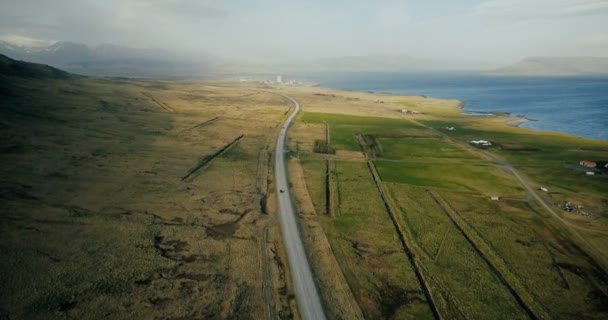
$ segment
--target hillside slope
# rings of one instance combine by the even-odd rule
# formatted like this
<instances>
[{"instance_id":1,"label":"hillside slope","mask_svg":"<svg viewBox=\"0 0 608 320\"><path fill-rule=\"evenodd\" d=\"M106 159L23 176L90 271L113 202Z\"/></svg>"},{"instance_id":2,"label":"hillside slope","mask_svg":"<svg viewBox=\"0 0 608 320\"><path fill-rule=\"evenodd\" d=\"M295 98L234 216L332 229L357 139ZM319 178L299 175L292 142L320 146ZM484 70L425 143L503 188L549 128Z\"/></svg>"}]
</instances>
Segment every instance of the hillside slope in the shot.
<instances>
[{"instance_id":1,"label":"hillside slope","mask_svg":"<svg viewBox=\"0 0 608 320\"><path fill-rule=\"evenodd\" d=\"M14 60L4 55L0 54L0 76L13 76L29 78L67 78L70 76L67 72L45 65Z\"/></svg>"}]
</instances>

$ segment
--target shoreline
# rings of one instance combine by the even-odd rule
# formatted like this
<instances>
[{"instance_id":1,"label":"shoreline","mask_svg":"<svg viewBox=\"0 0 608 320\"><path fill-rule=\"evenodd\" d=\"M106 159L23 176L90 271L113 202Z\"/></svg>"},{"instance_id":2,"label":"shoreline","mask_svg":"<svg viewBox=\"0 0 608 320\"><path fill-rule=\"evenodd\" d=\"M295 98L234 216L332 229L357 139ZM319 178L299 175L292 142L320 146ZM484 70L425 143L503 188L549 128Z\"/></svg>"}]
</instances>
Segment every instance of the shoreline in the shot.
<instances>
[{"instance_id":1,"label":"shoreline","mask_svg":"<svg viewBox=\"0 0 608 320\"><path fill-rule=\"evenodd\" d=\"M475 113L485 114L495 116L507 116L511 119L506 119L502 122L506 125L511 127L529 130L533 132L552 132L562 134L573 137L591 140L602 141L608 141L608 139L602 139L576 135L565 131L547 130L523 127L522 126L523 124L531 122L537 122L541 120L529 118L525 116L521 115L513 115L508 112L498 111L486 112L472 111L466 109L466 101L458 99L440 98L430 96L416 95L418 96L422 96L426 98L430 98L444 100L454 100L458 101L458 105L454 108L461 111L461 114L468 116L476 116ZM464 113L472 113L468 115Z\"/></svg>"},{"instance_id":2,"label":"shoreline","mask_svg":"<svg viewBox=\"0 0 608 320\"><path fill-rule=\"evenodd\" d=\"M508 126L524 128L536 131L544 131L559 132L576 137L604 141L608 141L608 137L602 125L604 120L597 118L593 119L593 113L598 112L594 106L588 105L589 101L593 100L593 96L588 94L581 98L580 103L576 102L572 107L580 107L581 111L575 114L559 111L567 107L557 99L546 98L560 107L555 110L528 108L535 100L522 95L519 100L507 96L508 92L493 93L487 98L477 98L478 93L465 91L459 92L460 86L448 81L446 88L442 89L432 82L421 81L420 86L413 78L404 78L404 83L400 84L397 80L390 78L378 78L388 83L374 83L375 78L366 80L363 76L354 80L344 81L335 80L319 81L321 87L351 90L351 91L372 92L377 94L388 93L395 95L415 96L451 100L457 100L458 110L468 113L470 105L476 111L490 111L494 109L496 115L501 115L511 112L518 117L527 119L526 121L509 118L505 121ZM488 89L484 83L472 82L474 86L479 87L480 92L486 92ZM539 94L549 94L555 90L544 86ZM598 97L602 98L605 94L598 94ZM529 94L536 94L530 89ZM576 91L585 95L584 91ZM539 123L529 123L537 120ZM467 101L470 96L471 101Z\"/></svg>"},{"instance_id":3,"label":"shoreline","mask_svg":"<svg viewBox=\"0 0 608 320\"><path fill-rule=\"evenodd\" d=\"M521 125L528 122L538 121L539 120L535 120L524 117L517 116L516 119L509 120L505 121L505 125L506 124L513 127L523 128ZM523 129L533 130L535 129L525 128Z\"/></svg>"},{"instance_id":4,"label":"shoreline","mask_svg":"<svg viewBox=\"0 0 608 320\"><path fill-rule=\"evenodd\" d=\"M574 133L559 130L532 128L523 126L524 124L534 122L541 122L541 120L526 117L526 116L518 114L512 114L507 111L475 111L467 110L466 106L467 104L465 100L441 97L436 97L427 95L412 93L389 92L384 90L374 91L358 89L351 89L327 86L316 82L316 85L308 87L315 87L329 90L349 92L355 92L366 93L374 95L389 95L395 97L407 97L412 96L431 99L456 101L457 103L453 108L461 112L461 115L472 117L485 115L499 117L503 118L501 122L508 127L524 129L533 132L550 132L578 138L599 141L608 141L608 139L574 134ZM468 115L463 113L472 113ZM481 115L476 115L477 112Z\"/></svg>"},{"instance_id":5,"label":"shoreline","mask_svg":"<svg viewBox=\"0 0 608 320\"><path fill-rule=\"evenodd\" d=\"M494 116L506 115L514 119L507 119L503 122L508 126L515 127L536 131L538 130L527 128L521 127L524 123L539 121L539 120L529 118L525 116L519 115L512 115L508 112L498 111L489 112L485 112L466 110L466 101L460 100L456 100L460 103L455 107L463 112L461 114L469 116L483 115ZM565 132L561 132L566 134L571 135L571 134ZM436 98L439 99L444 99L442 98ZM581 138L586 138L585 136Z\"/></svg>"}]
</instances>

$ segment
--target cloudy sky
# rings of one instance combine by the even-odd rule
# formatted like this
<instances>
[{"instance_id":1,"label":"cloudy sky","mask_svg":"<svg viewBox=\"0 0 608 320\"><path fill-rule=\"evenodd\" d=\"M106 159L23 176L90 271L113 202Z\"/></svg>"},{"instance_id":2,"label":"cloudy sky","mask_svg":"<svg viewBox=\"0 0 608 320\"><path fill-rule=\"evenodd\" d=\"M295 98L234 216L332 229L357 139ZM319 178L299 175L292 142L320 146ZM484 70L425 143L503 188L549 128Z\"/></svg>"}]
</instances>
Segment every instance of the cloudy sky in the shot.
<instances>
[{"instance_id":1,"label":"cloudy sky","mask_svg":"<svg viewBox=\"0 0 608 320\"><path fill-rule=\"evenodd\" d=\"M36 38L75 41L93 45L105 43L142 47L167 47L184 51L203 51L222 56L253 61L273 60L277 61L360 55L402 55L447 61L454 64L472 64L482 67L509 63L527 56L608 56L608 0L404 0L400 1L364 0L168 0L0 0L0 34L14 34Z\"/></svg>"}]
</instances>

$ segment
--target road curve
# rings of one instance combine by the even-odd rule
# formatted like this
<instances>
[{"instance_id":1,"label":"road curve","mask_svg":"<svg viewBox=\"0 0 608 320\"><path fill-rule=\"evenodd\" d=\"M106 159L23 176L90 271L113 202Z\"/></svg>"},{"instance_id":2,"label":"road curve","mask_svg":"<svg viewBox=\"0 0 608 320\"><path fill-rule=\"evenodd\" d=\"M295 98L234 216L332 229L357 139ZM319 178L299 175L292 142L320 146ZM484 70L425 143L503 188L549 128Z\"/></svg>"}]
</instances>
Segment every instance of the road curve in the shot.
<instances>
[{"instance_id":1,"label":"road curve","mask_svg":"<svg viewBox=\"0 0 608 320\"><path fill-rule=\"evenodd\" d=\"M301 317L305 320L321 320L326 319L320 298L312 274L304 248L298 227L295 208L291 199L285 164L285 146L287 131L292 121L300 110L300 106L296 100L290 97L281 94L277 94L291 101L294 105L295 109L284 123L277 139L275 154L275 178L278 201L279 218L284 242L288 258L296 300Z\"/></svg>"}]
</instances>

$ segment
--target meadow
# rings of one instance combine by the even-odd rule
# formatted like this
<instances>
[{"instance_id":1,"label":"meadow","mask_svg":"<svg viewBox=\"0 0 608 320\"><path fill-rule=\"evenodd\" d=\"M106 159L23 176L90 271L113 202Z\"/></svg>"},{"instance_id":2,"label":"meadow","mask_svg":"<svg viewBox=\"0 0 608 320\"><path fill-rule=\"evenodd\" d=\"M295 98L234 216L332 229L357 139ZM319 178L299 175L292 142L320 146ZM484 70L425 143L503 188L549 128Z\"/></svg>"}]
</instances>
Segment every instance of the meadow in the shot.
<instances>
[{"instance_id":1,"label":"meadow","mask_svg":"<svg viewBox=\"0 0 608 320\"><path fill-rule=\"evenodd\" d=\"M268 154L277 129L289 107L288 102L274 95L260 92L261 87L180 82L80 77L54 71L48 67L8 61L0 66L0 133L3 137L0 147L0 227L3 258L0 264L0 318L23 319L241 318L245 317L262 318L291 317L295 312L281 239L272 205L273 189L268 187L271 165Z\"/></svg>"},{"instance_id":2,"label":"meadow","mask_svg":"<svg viewBox=\"0 0 608 320\"><path fill-rule=\"evenodd\" d=\"M413 252L431 294L432 302L442 317L462 319L475 318L571 318L577 316L591 319L604 317L607 285L606 268L597 258L603 254L601 241L605 241L608 180L601 178L591 180L568 166L582 159L606 159L608 143L544 132L535 132L505 125L514 118L508 115L481 118L461 115L450 101L443 105L434 100L425 105L417 98L382 95L389 103L369 107L368 118L363 113L363 107L353 108L353 114L348 114L348 102L341 109L334 100L328 106L327 114L318 111L322 101L308 98L314 112L305 111L298 119L308 125L323 124L329 127L330 140L338 155L347 150L341 157L320 154L311 149L299 151L312 203L318 211L325 205L324 175L325 161L330 161L331 183L332 215L318 215L313 218L320 222L354 293L376 287L367 281L355 281L367 273L377 275L383 267L360 263L361 245L349 246L341 242L365 231L365 247L384 242L390 231L395 238L402 235ZM547 212L511 172L510 165L525 175L523 179L535 187L549 186L552 191L540 196L549 206L561 211L555 204L562 199L575 199L594 209L594 218L585 218L564 211L560 217L573 225L590 229L576 231ZM468 140L488 139L495 145L486 151L468 145ZM381 182L375 193L370 171L364 174L367 162L378 172ZM421 111L422 115L402 115L399 111L402 106ZM388 199L387 207L381 207L380 188ZM302 128L294 128L293 137L303 138ZM348 100L351 93L332 91ZM366 99L363 93L353 93L360 101ZM402 266L412 265L410 260L401 259ZM364 310L367 304L359 298L357 302ZM396 221L388 219L392 211ZM369 94L370 101L379 95ZM383 210L385 219L378 219ZM498 202L490 196L500 196ZM456 130L445 130L452 125Z\"/></svg>"},{"instance_id":3,"label":"meadow","mask_svg":"<svg viewBox=\"0 0 608 320\"><path fill-rule=\"evenodd\" d=\"M52 319L143 318L299 318L278 223L273 181L273 145L279 128L292 106L275 91L296 98L304 108L289 132L289 173L302 231L328 315L332 318L455 319L606 318L608 311L607 241L608 233L608 180L603 176L586 176L577 161L608 159L608 143L547 132L534 132L504 124L517 118L507 115L480 118L461 115L458 101L337 90L304 86L273 87L263 83L151 81L116 78L89 78L70 75L44 66L18 65L0 60L0 133L4 137L0 146L0 245L5 256L0 265L0 318ZM569 200L590 214L566 212L557 205ZM494 145L485 151L468 145L474 139L491 140ZM401 113L404 107L420 114Z\"/></svg>"}]
</instances>

